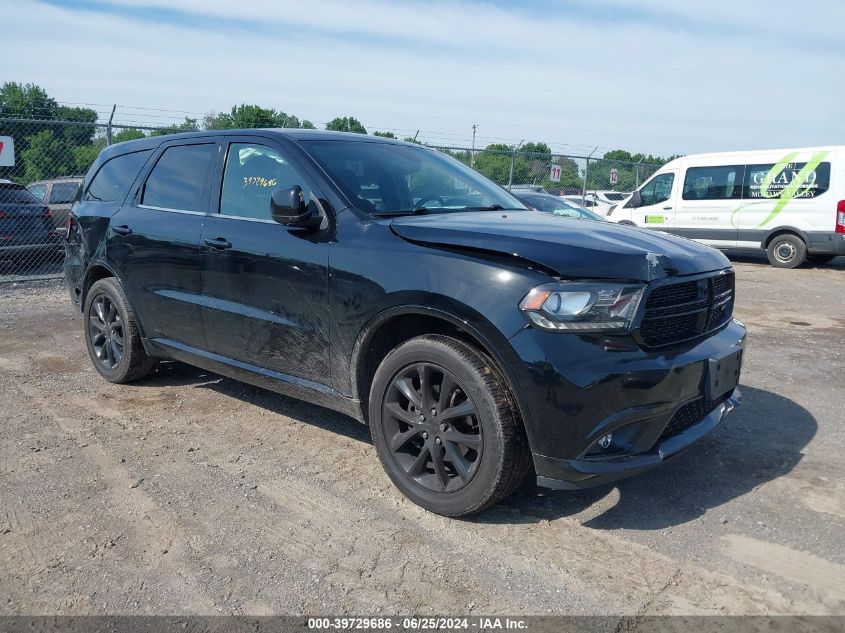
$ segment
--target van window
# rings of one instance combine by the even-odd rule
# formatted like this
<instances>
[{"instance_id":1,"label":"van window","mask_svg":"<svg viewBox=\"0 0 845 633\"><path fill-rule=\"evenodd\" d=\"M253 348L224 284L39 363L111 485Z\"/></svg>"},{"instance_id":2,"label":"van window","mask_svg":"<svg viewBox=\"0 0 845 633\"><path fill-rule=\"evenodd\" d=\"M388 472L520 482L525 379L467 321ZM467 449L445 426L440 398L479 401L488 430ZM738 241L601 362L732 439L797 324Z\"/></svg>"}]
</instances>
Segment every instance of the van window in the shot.
<instances>
[{"instance_id":1,"label":"van window","mask_svg":"<svg viewBox=\"0 0 845 633\"><path fill-rule=\"evenodd\" d=\"M310 200L310 192L304 180L291 165L278 151L266 146L255 144L234 143L230 145L225 168L220 205L220 214L259 219L272 219L270 204L271 194L277 189L301 186L305 201Z\"/></svg>"},{"instance_id":2,"label":"van window","mask_svg":"<svg viewBox=\"0 0 845 633\"><path fill-rule=\"evenodd\" d=\"M664 173L656 176L640 190L641 200L641 206L648 206L661 203L667 200L671 197L672 186L674 181L674 173Z\"/></svg>"},{"instance_id":3,"label":"van window","mask_svg":"<svg viewBox=\"0 0 845 633\"><path fill-rule=\"evenodd\" d=\"M166 209L196 211L203 211L203 199L209 168L216 152L216 144L205 144L174 146L165 150L150 173L144 186L141 203L144 205Z\"/></svg>"},{"instance_id":4,"label":"van window","mask_svg":"<svg viewBox=\"0 0 845 633\"><path fill-rule=\"evenodd\" d=\"M730 166L696 167L688 169L685 177L682 198L686 200L706 200L737 199L741 198L744 165L732 165Z\"/></svg>"},{"instance_id":5,"label":"van window","mask_svg":"<svg viewBox=\"0 0 845 633\"><path fill-rule=\"evenodd\" d=\"M813 169L802 175L807 163L787 163L778 173L771 173L774 168L774 164L767 164L747 165L744 182L743 198L779 198L794 182L797 186L792 197L797 198L814 198L824 193L829 189L831 165L828 161L820 163Z\"/></svg>"},{"instance_id":6,"label":"van window","mask_svg":"<svg viewBox=\"0 0 845 633\"><path fill-rule=\"evenodd\" d=\"M152 150L147 150L116 156L102 165L90 183L83 199L89 201L109 202L123 199L126 195L137 174L148 158Z\"/></svg>"}]
</instances>

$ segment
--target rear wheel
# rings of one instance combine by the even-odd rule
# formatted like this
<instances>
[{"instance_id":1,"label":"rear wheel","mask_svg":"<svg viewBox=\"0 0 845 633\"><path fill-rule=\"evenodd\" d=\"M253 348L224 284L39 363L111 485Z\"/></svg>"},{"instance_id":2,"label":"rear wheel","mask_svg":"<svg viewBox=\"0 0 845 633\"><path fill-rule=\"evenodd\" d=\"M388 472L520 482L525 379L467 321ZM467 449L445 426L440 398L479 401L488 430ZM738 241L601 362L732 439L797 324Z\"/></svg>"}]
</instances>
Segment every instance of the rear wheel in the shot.
<instances>
[{"instance_id":1,"label":"rear wheel","mask_svg":"<svg viewBox=\"0 0 845 633\"><path fill-rule=\"evenodd\" d=\"M516 488L530 468L530 454L524 432L501 374L490 359L462 341L442 335L426 335L409 340L388 354L375 374L369 402L369 419L375 446L385 470L397 487L413 502L433 512L448 516L459 516L476 512L501 500Z\"/></svg>"},{"instance_id":2,"label":"rear wheel","mask_svg":"<svg viewBox=\"0 0 845 633\"><path fill-rule=\"evenodd\" d=\"M115 383L125 383L140 379L148 375L157 361L146 354L143 348L135 316L121 286L115 279L110 277L99 280L92 285L87 294L84 310L85 338L90 357L95 368L106 380Z\"/></svg>"},{"instance_id":3,"label":"rear wheel","mask_svg":"<svg viewBox=\"0 0 845 633\"><path fill-rule=\"evenodd\" d=\"M775 236L770 242L767 248L767 254L769 262L775 267L786 268L795 268L803 264L806 259L806 246L803 240L799 236L792 234L786 233Z\"/></svg>"}]
</instances>

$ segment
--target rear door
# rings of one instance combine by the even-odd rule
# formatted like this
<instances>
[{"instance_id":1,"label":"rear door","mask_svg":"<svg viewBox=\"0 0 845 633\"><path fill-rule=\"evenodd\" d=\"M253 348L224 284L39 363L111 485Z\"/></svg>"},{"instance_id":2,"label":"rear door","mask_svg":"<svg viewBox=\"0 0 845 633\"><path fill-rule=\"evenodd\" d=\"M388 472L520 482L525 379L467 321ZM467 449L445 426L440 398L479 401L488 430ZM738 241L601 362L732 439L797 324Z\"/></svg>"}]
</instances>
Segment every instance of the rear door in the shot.
<instances>
[{"instance_id":1,"label":"rear door","mask_svg":"<svg viewBox=\"0 0 845 633\"><path fill-rule=\"evenodd\" d=\"M109 259L117 265L126 290L142 325L144 336L161 344L205 348L200 302L202 283L199 246L209 200L209 183L220 145L217 138L193 138L168 142L160 147L152 160L148 163L142 180L125 204L111 219L108 246Z\"/></svg>"},{"instance_id":2,"label":"rear door","mask_svg":"<svg viewBox=\"0 0 845 633\"><path fill-rule=\"evenodd\" d=\"M735 164L721 165L690 165L683 172L683 182L677 203L673 233L716 247L736 247L738 234L735 211L741 203L744 173L745 169L744 161L738 160Z\"/></svg>"},{"instance_id":3,"label":"rear door","mask_svg":"<svg viewBox=\"0 0 845 633\"><path fill-rule=\"evenodd\" d=\"M313 206L320 195L309 169L278 141L255 136L227 137L225 156L216 176L211 213L203 230L202 244L204 309L203 316L209 349L229 359L326 384L331 373L328 363L329 336L328 275L329 239L323 232L314 234L275 223L270 213L270 196L274 190L299 185L306 200Z\"/></svg>"},{"instance_id":4,"label":"rear door","mask_svg":"<svg viewBox=\"0 0 845 633\"><path fill-rule=\"evenodd\" d=\"M77 196L81 181L74 181L68 180L54 182L51 187L46 202L52 214L54 226L60 231L65 227L67 216Z\"/></svg>"}]
</instances>

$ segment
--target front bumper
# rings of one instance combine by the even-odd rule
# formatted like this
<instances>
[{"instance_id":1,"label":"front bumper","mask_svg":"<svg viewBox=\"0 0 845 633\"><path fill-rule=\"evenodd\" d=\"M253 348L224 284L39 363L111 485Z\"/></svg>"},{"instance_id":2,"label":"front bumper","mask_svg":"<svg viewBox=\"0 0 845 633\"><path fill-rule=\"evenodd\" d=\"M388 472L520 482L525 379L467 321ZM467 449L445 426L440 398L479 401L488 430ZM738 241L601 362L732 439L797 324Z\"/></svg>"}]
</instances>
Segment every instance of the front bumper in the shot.
<instances>
[{"instance_id":1,"label":"front bumper","mask_svg":"<svg viewBox=\"0 0 845 633\"><path fill-rule=\"evenodd\" d=\"M588 459L565 460L534 455L535 467L538 473L537 478L538 485L549 488L572 490L586 488L611 482L645 472L660 465L698 440L718 425L730 411L741 404L741 391L737 386L728 398L698 422L679 433L660 441L647 453L606 460Z\"/></svg>"},{"instance_id":2,"label":"front bumper","mask_svg":"<svg viewBox=\"0 0 845 633\"><path fill-rule=\"evenodd\" d=\"M656 467L712 430L741 400L740 390L732 388L711 400L708 391L712 360L743 352L746 328L733 319L719 332L701 341L665 350L644 350L623 338L569 335L527 328L510 339L519 360L515 377L526 415L525 423L533 455L538 484L551 488L576 489L618 480ZM604 451L597 443L609 434L614 442Z\"/></svg>"}]
</instances>

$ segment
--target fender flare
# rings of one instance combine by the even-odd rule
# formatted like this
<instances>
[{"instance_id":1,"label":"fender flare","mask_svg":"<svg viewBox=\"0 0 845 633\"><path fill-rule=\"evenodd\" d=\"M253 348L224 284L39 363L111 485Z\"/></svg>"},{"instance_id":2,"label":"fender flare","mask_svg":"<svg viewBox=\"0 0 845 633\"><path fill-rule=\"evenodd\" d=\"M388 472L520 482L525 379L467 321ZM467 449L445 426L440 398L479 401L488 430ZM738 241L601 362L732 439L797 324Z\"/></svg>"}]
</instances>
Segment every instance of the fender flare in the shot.
<instances>
[{"instance_id":1,"label":"fender flare","mask_svg":"<svg viewBox=\"0 0 845 633\"><path fill-rule=\"evenodd\" d=\"M364 353L378 328L392 318L405 315L416 315L429 316L441 319L465 331L480 344L483 352L495 362L514 398L517 409L530 443L532 443L533 429L524 397L508 361L502 352L510 350L514 356L507 338L490 322L470 307L460 304L464 308L489 326L490 331L498 334L501 339L498 343L492 341L491 337L469 323L468 319L442 309L420 304L405 304L384 309L371 317L360 330L353 347L350 366L351 372L351 387L357 401L359 392L359 377L364 357ZM365 420L364 409L369 404L359 400L358 405L361 410L361 420Z\"/></svg>"}]
</instances>

